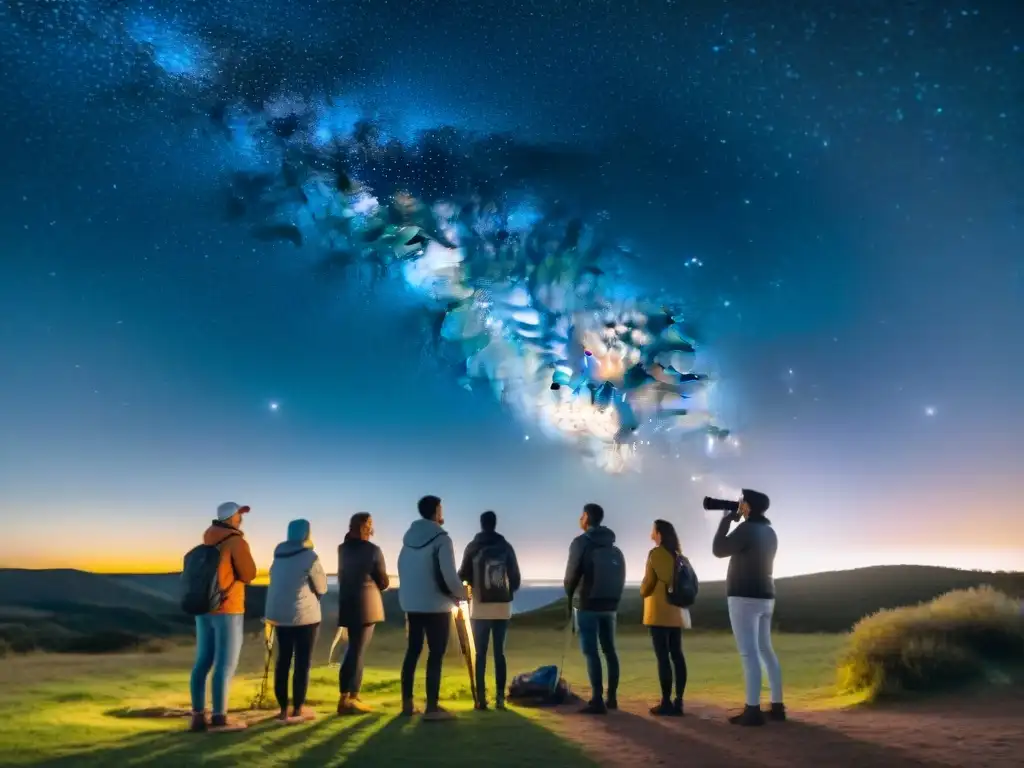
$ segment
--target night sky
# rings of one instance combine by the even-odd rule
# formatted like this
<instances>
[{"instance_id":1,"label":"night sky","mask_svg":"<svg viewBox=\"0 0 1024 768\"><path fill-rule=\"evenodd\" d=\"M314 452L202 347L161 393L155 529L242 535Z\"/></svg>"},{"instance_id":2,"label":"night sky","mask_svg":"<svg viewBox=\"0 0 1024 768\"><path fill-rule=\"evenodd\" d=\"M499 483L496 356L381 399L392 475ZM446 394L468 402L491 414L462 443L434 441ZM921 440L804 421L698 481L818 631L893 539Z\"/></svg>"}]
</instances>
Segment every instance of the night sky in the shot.
<instances>
[{"instance_id":1,"label":"night sky","mask_svg":"<svg viewBox=\"0 0 1024 768\"><path fill-rule=\"evenodd\" d=\"M898 561L998 569L1024 569L1024 396L1024 17L1014 2L547 2L476 0L377 2L14 2L0 4L0 505L2 566L173 570L225 499L253 505L245 527L262 568L293 517L306 517L327 560L355 511L370 511L390 565L421 494L441 495L457 550L477 531L479 512L494 509L529 578L558 576L583 503L600 502L638 580L653 518L670 519L704 579L725 572L710 556L711 525L699 497L751 486L769 493L780 542L777 575ZM576 158L545 179L546 192L598 213L638 251L649 290L668 285L692 298L722 376L722 416L742 442L738 455L709 459L696 445L650 451L638 473L606 475L503 411L488 393L468 393L429 356L409 305L393 290L318 278L307 251L257 241L223 215L218 195L227 167L223 150L205 128L202 106L144 68L145 51L124 41L139 20L260 64L268 89L299 92L325 79L404 139L438 125L507 136Z\"/></svg>"}]
</instances>

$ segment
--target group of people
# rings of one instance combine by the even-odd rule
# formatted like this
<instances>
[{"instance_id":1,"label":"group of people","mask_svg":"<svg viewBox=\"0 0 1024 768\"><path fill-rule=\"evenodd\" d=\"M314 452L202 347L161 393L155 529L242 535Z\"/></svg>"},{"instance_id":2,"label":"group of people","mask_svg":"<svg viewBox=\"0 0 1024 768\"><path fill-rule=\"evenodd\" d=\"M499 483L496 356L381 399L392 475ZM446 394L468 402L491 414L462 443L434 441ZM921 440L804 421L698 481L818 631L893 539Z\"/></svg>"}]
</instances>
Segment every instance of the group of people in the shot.
<instances>
[{"instance_id":1,"label":"group of people","mask_svg":"<svg viewBox=\"0 0 1024 768\"><path fill-rule=\"evenodd\" d=\"M413 700L414 675L423 649L427 647L425 720L448 720L455 716L440 705L442 669L456 603L468 599L476 657L476 709L488 710L486 670L489 649L494 655L494 707L504 710L507 675L505 647L515 594L522 583L515 549L497 530L497 515L491 510L480 515L481 530L466 548L458 567L453 542L445 530L442 500L427 495L418 501L418 517L406 532L398 561L399 603L406 617L407 645L401 671L402 714L420 714ZM725 512L713 539L713 555L729 559L727 583L729 617L743 666L746 707L729 721L748 726L766 722L760 706L763 662L768 674L771 696L770 719L785 720L780 666L771 644L771 621L775 603L773 569L778 540L767 516L768 496L746 489L740 501ZM242 647L245 588L256 577L256 568L241 526L250 508L229 502L219 506L217 516L204 535L204 545L219 548L215 587L220 593L211 610L196 616L197 652L191 679L192 730L242 730L246 723L228 715L228 691ZM586 504L580 517L581 534L570 544L564 584L592 690L581 714L601 715L618 708L619 661L616 649L617 614L625 583L625 564L600 504ZM275 549L266 601L265 620L275 627L278 647L273 685L283 723L302 722L316 717L306 702L313 651L322 617L321 600L327 593L327 575L313 547L309 521L296 520L289 523L286 540ZM375 531L370 513L353 514L344 541L338 548L338 626L347 630L348 642L339 671L338 715L361 714L372 710L360 697L364 663L376 625L385 620L382 593L391 586L382 552L371 540ZM681 553L678 535L670 522L655 520L641 588L644 626L648 627L656 659L662 699L650 711L655 716L681 716L688 673L681 634L690 624L689 613L670 598ZM206 689L212 671L212 716L206 714Z\"/></svg>"}]
</instances>

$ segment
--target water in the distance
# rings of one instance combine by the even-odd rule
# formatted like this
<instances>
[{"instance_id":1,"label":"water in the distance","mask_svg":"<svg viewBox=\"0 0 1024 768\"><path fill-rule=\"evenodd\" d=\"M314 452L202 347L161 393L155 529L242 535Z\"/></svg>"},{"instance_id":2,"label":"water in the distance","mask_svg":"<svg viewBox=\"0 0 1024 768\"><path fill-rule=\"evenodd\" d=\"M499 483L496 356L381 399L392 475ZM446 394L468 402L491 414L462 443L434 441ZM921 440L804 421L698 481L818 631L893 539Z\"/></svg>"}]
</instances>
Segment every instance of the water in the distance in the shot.
<instances>
[{"instance_id":1,"label":"water in the distance","mask_svg":"<svg viewBox=\"0 0 1024 768\"><path fill-rule=\"evenodd\" d=\"M552 603L564 596L563 586L560 582L544 581L525 581L516 594L513 603L513 613L523 613L543 607ZM329 593L337 590L337 580L335 576L329 576ZM398 589L398 578L393 576L391 582L391 589Z\"/></svg>"}]
</instances>

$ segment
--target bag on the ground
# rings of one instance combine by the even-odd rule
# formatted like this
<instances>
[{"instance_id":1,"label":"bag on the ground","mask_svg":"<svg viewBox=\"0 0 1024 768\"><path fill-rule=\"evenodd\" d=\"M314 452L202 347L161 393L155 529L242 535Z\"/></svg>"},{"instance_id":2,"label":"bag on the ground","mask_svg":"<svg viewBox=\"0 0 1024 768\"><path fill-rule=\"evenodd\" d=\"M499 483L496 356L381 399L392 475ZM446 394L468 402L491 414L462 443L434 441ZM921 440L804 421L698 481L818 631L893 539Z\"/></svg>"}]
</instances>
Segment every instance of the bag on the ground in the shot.
<instances>
[{"instance_id":1,"label":"bag on the ground","mask_svg":"<svg viewBox=\"0 0 1024 768\"><path fill-rule=\"evenodd\" d=\"M208 614L219 608L223 600L223 594L220 588L218 574L222 553L219 546L202 544L192 549L185 555L182 573L182 590L181 607L189 615L196 616Z\"/></svg>"},{"instance_id":2,"label":"bag on the ground","mask_svg":"<svg viewBox=\"0 0 1024 768\"><path fill-rule=\"evenodd\" d=\"M689 608L695 603L699 588L698 578L692 565L688 559L682 555L678 555L675 559L672 582L667 587L667 597L670 604L682 608Z\"/></svg>"},{"instance_id":3,"label":"bag on the ground","mask_svg":"<svg viewBox=\"0 0 1024 768\"><path fill-rule=\"evenodd\" d=\"M474 589L474 596L480 603L508 603L512 601L512 596L508 574L508 554L505 547L498 545L490 545L482 548L473 559Z\"/></svg>"},{"instance_id":4,"label":"bag on the ground","mask_svg":"<svg viewBox=\"0 0 1024 768\"><path fill-rule=\"evenodd\" d=\"M570 688L564 678L560 676L558 667L551 665L541 667L532 672L518 675L514 677L509 687L508 700L520 706L558 706L567 700L570 695Z\"/></svg>"},{"instance_id":5,"label":"bag on the ground","mask_svg":"<svg viewBox=\"0 0 1024 768\"><path fill-rule=\"evenodd\" d=\"M584 554L584 579L587 586L587 597L592 600L620 600L625 587L625 560L621 551L616 546L590 546Z\"/></svg>"}]
</instances>

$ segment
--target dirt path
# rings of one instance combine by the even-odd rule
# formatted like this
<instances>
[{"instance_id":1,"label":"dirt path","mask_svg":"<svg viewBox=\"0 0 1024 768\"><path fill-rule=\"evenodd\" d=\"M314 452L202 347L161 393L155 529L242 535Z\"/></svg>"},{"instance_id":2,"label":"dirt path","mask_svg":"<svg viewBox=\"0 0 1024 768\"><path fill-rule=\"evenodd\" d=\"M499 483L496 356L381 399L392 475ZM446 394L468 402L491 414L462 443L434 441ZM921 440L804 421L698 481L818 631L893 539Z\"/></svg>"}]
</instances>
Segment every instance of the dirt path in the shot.
<instances>
[{"instance_id":1,"label":"dirt path","mask_svg":"<svg viewBox=\"0 0 1024 768\"><path fill-rule=\"evenodd\" d=\"M761 728L741 728L728 724L726 710L694 704L688 708L686 718L656 718L648 715L646 702L621 701L620 710L605 717L586 717L575 714L575 709L556 710L552 725L563 736L579 743L596 762L610 768L684 764L691 768L792 768L796 766L828 766L832 768L860 768L871 765L901 768L920 766L979 768L1020 768L1024 751L1024 697L1017 696L988 701L947 701L926 706L822 712L792 712L786 724L767 724Z\"/></svg>"}]
</instances>

